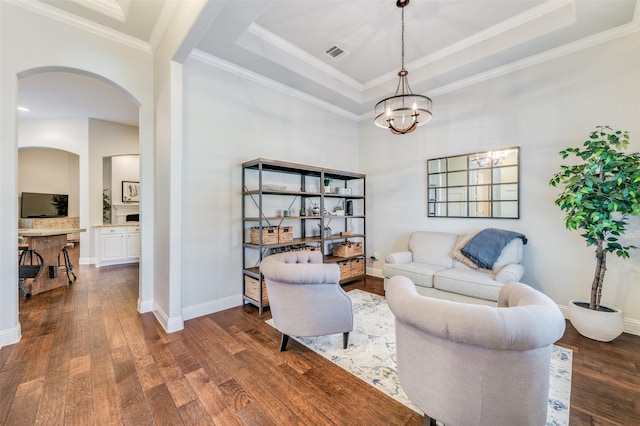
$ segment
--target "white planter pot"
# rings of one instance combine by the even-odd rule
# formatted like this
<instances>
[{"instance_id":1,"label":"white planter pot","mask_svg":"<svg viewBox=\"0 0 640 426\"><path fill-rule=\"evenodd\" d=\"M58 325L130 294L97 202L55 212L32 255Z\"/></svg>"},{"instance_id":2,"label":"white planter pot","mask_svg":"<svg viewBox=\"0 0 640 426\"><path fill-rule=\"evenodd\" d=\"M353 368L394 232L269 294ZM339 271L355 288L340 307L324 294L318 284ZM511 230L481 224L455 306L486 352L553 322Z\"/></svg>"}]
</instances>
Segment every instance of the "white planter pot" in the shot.
<instances>
[{"instance_id":1,"label":"white planter pot","mask_svg":"<svg viewBox=\"0 0 640 426\"><path fill-rule=\"evenodd\" d=\"M604 342L608 342L613 340L619 336L624 330L624 318L621 309L613 307L608 307L614 312L598 311L588 309L588 302L584 302L576 300L572 300L569 304L569 318L572 324L580 334L591 339ZM577 305L586 303L587 308Z\"/></svg>"}]
</instances>

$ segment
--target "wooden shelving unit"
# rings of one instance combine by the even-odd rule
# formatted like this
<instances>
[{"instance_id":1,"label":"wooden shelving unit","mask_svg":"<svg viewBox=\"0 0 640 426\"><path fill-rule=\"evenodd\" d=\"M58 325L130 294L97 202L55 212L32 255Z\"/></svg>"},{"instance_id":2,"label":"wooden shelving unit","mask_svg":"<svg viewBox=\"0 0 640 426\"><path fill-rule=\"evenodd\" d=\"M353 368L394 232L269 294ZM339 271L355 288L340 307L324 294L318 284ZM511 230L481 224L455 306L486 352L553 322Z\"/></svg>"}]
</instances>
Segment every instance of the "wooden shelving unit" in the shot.
<instances>
[{"instance_id":1,"label":"wooden shelving unit","mask_svg":"<svg viewBox=\"0 0 640 426\"><path fill-rule=\"evenodd\" d=\"M318 249L323 252L325 264L349 261L365 263L366 231L366 178L364 174L259 158L242 164L242 177L243 197L242 210L243 232L243 302L254 304L261 313L268 304L258 266L263 258L276 252L292 249ZM264 228L293 226L293 241L265 244L262 237ZM348 241L362 243L363 250L362 254L346 257L339 257L332 254L332 245ZM353 207L351 215L337 215L332 210L339 204L346 210L348 201ZM332 179L332 188L340 188L341 193L324 193L324 178ZM364 267L361 273L342 277L341 284L365 277ZM251 242L251 228L257 228L260 240ZM316 204L321 213L313 216L312 208ZM332 233L325 236L324 227L330 227ZM340 232L351 232L350 236L341 236ZM291 211L291 216L284 216L284 210ZM299 214L302 208L306 209L306 215ZM247 288L248 284L259 288Z\"/></svg>"}]
</instances>

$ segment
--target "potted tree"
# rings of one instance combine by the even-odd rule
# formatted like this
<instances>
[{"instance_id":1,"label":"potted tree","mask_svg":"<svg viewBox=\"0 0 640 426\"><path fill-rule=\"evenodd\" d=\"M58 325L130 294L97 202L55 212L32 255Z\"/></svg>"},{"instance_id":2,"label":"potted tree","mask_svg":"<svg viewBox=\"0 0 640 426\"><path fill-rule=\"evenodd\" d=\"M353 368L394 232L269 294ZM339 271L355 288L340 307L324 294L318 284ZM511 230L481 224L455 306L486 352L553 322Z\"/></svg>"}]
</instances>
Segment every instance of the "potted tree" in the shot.
<instances>
[{"instance_id":1,"label":"potted tree","mask_svg":"<svg viewBox=\"0 0 640 426\"><path fill-rule=\"evenodd\" d=\"M618 238L625 233L629 216L640 214L638 187L640 183L640 154L624 152L629 143L628 131L614 131L610 126L598 126L580 148L571 147L559 152L563 159L573 156L580 160L572 165L562 165L560 171L553 176L549 183L554 187L561 184L564 188L554 203L566 212L565 223L568 230L581 230L587 246L595 246L595 271L591 288L591 297L589 303L572 300L569 305L569 318L576 329L584 336L601 341L611 341L620 335L624 328L624 319L620 309L613 307L605 307L600 304L606 268L607 254L612 253L623 259L629 258L629 251L637 247L620 243Z\"/></svg>"}]
</instances>

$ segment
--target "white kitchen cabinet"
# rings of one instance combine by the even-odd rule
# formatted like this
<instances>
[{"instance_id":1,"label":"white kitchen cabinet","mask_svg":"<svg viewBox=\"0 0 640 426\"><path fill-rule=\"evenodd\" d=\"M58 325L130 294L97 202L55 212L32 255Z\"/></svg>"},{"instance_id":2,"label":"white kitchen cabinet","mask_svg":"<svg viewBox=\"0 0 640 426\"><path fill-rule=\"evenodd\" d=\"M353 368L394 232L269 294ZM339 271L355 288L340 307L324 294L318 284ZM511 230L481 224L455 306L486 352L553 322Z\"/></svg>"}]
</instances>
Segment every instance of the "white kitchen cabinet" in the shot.
<instances>
[{"instance_id":1,"label":"white kitchen cabinet","mask_svg":"<svg viewBox=\"0 0 640 426\"><path fill-rule=\"evenodd\" d=\"M139 261L140 249L140 234L138 225L116 226L107 226L97 226L95 231L96 251L96 267L131 263L135 263Z\"/></svg>"}]
</instances>

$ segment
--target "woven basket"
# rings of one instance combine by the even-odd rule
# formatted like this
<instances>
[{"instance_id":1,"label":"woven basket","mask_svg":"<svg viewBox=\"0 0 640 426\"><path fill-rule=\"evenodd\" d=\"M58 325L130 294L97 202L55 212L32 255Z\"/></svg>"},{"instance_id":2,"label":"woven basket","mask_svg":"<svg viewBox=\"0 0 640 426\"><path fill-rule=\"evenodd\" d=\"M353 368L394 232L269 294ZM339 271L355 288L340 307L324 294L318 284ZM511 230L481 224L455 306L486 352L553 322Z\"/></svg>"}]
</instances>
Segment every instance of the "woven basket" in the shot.
<instances>
[{"instance_id":1,"label":"woven basket","mask_svg":"<svg viewBox=\"0 0 640 426\"><path fill-rule=\"evenodd\" d=\"M355 276L363 275L365 272L365 265L364 258L355 258L357 259L353 259L349 262L350 264L350 274L352 277Z\"/></svg>"},{"instance_id":2,"label":"woven basket","mask_svg":"<svg viewBox=\"0 0 640 426\"><path fill-rule=\"evenodd\" d=\"M339 265L340 271L340 280L344 280L350 277L351 275L351 269L350 262L348 261L341 261L337 262L338 267Z\"/></svg>"},{"instance_id":3,"label":"woven basket","mask_svg":"<svg viewBox=\"0 0 640 426\"><path fill-rule=\"evenodd\" d=\"M279 232L279 228L275 226L270 227L262 227L262 241L263 245L278 244ZM260 244L260 227L252 227L250 233L250 244Z\"/></svg>"},{"instance_id":4,"label":"woven basket","mask_svg":"<svg viewBox=\"0 0 640 426\"><path fill-rule=\"evenodd\" d=\"M258 280L252 277L246 275L244 276L245 284L245 296L250 298L255 301L258 302L260 298L259 291ZM265 306L269 304L269 301L266 287L266 283L264 279L262 281L262 305Z\"/></svg>"},{"instance_id":5,"label":"woven basket","mask_svg":"<svg viewBox=\"0 0 640 426\"><path fill-rule=\"evenodd\" d=\"M362 242L343 242L341 243L337 243L333 245L332 252L334 256L341 257L348 257L360 255L363 253L362 248Z\"/></svg>"},{"instance_id":6,"label":"woven basket","mask_svg":"<svg viewBox=\"0 0 640 426\"><path fill-rule=\"evenodd\" d=\"M278 241L280 244L291 243L293 242L293 226L284 226L278 228Z\"/></svg>"}]
</instances>

